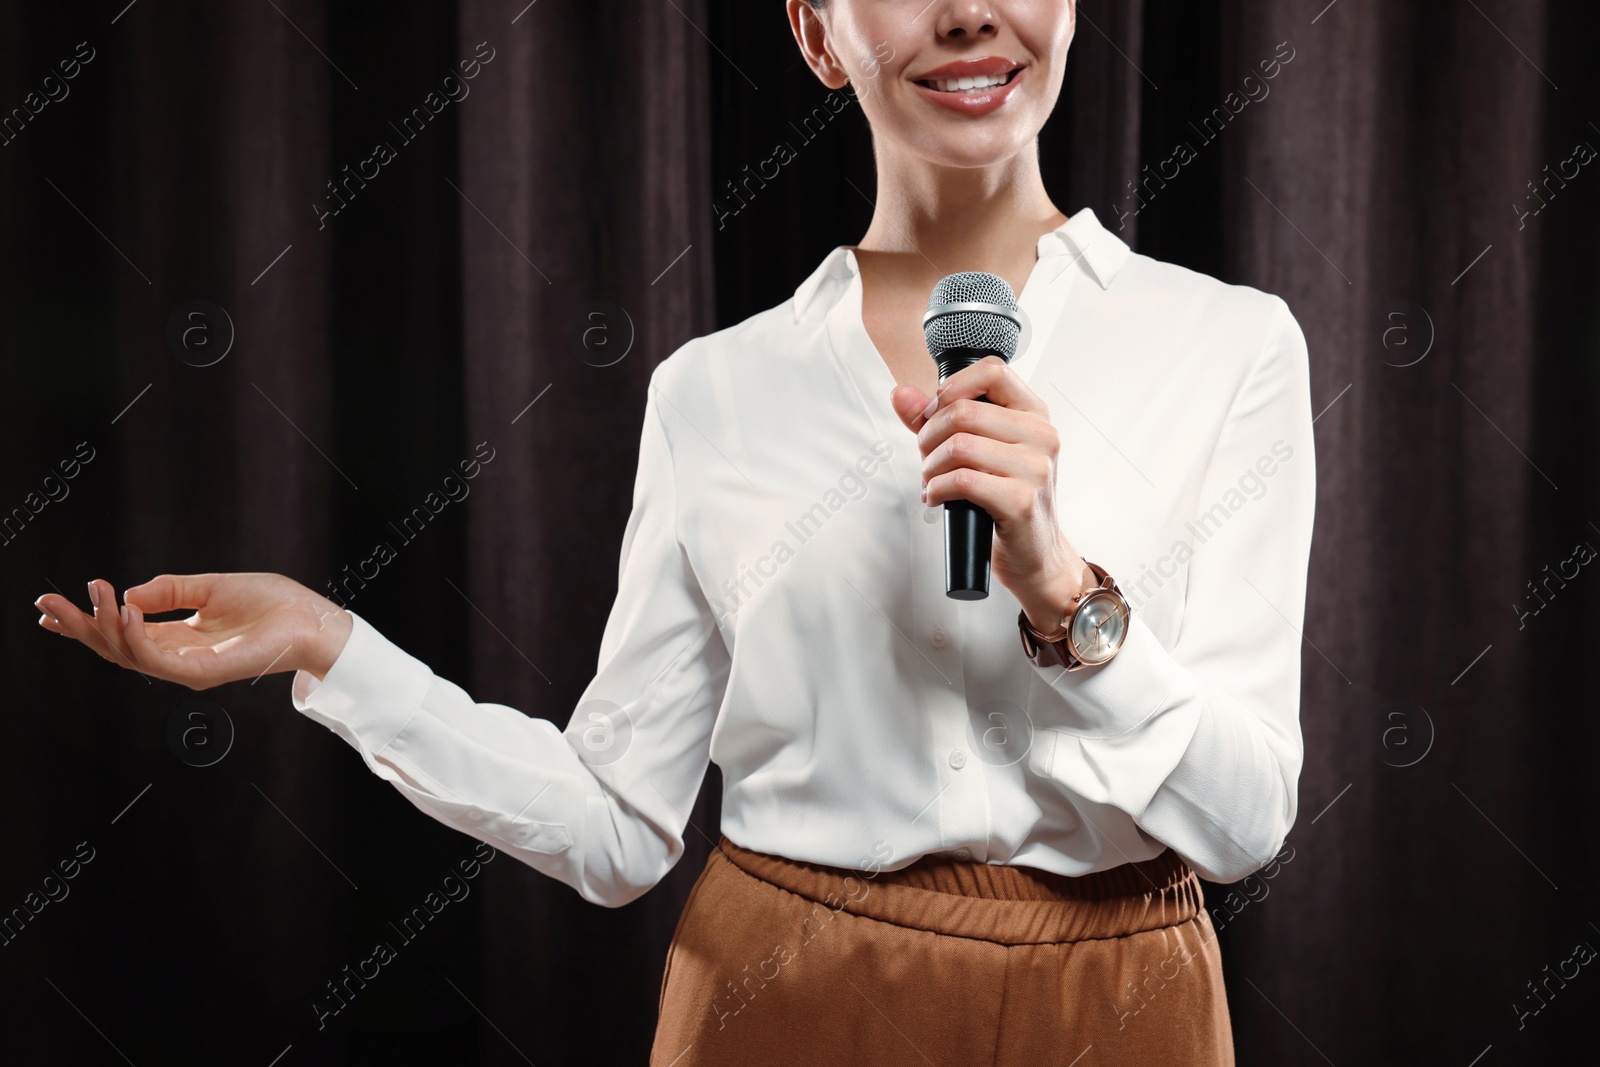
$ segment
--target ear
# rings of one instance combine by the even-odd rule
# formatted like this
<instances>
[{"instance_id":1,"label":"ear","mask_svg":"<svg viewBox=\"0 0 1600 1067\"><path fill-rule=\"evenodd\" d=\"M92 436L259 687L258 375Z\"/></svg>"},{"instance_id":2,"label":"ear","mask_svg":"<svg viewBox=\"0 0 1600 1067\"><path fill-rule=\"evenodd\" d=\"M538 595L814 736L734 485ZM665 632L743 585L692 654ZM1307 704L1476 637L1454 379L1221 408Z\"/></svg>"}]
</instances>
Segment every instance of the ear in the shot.
<instances>
[{"instance_id":1,"label":"ear","mask_svg":"<svg viewBox=\"0 0 1600 1067\"><path fill-rule=\"evenodd\" d=\"M828 88L837 90L849 83L846 69L833 52L822 18L807 0L787 0L787 12L792 32L803 55L811 69Z\"/></svg>"}]
</instances>

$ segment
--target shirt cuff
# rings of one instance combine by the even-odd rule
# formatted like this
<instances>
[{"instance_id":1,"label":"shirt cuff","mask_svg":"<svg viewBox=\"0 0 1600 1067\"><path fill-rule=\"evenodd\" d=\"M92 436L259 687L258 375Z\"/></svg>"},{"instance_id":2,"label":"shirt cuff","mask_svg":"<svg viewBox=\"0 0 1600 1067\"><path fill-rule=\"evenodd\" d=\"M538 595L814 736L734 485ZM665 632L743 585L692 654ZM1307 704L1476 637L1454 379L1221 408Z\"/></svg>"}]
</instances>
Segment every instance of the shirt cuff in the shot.
<instances>
[{"instance_id":1,"label":"shirt cuff","mask_svg":"<svg viewBox=\"0 0 1600 1067\"><path fill-rule=\"evenodd\" d=\"M1103 666L1069 672L1061 666L1032 666L1076 714L1075 720L1061 724L1087 740L1116 737L1137 728L1170 703L1173 687L1171 655L1138 615L1130 617L1127 638L1112 660Z\"/></svg>"},{"instance_id":2,"label":"shirt cuff","mask_svg":"<svg viewBox=\"0 0 1600 1067\"><path fill-rule=\"evenodd\" d=\"M1175 660L1143 620L1130 620L1129 635L1110 664L1070 673L1061 668L1042 668L1059 700L1049 723L1040 722L1029 757L1031 770L1056 782L1073 796L1126 811L1138 823L1158 791L1184 759L1200 725L1205 703L1191 674Z\"/></svg>"},{"instance_id":3,"label":"shirt cuff","mask_svg":"<svg viewBox=\"0 0 1600 1067\"><path fill-rule=\"evenodd\" d=\"M295 709L333 729L357 747L373 753L381 752L407 727L419 709L433 679L433 672L426 664L400 649L358 614L347 609L353 628L343 649L320 683L311 672L296 670L290 695Z\"/></svg>"}]
</instances>

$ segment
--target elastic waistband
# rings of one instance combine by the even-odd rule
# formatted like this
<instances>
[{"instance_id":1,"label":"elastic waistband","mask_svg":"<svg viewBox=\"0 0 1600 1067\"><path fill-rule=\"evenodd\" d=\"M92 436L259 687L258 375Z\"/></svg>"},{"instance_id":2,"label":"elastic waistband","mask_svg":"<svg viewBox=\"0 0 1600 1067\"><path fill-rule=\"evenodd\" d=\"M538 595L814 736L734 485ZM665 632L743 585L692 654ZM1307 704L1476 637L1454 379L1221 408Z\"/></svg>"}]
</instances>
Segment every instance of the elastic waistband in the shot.
<instances>
[{"instance_id":1,"label":"elastic waistband","mask_svg":"<svg viewBox=\"0 0 1600 1067\"><path fill-rule=\"evenodd\" d=\"M1201 885L1193 869L1170 849L1151 859L1075 877L1022 866L993 864L929 855L897 871L868 872L801 862L744 848L723 836L719 845L720 857L750 876L827 907L905 927L1004 944L1042 944L1120 937L1182 923L1196 917L1203 908Z\"/></svg>"}]
</instances>

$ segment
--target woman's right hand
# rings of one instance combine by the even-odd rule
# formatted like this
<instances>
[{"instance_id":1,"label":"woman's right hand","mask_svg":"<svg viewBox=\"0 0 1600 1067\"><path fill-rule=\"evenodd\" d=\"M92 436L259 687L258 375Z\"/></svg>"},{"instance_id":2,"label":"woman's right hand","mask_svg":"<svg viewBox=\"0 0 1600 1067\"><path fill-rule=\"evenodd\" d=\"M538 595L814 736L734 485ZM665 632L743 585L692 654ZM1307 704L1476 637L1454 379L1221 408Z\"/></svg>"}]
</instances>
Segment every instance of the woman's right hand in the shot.
<instances>
[{"instance_id":1,"label":"woman's right hand","mask_svg":"<svg viewBox=\"0 0 1600 1067\"><path fill-rule=\"evenodd\" d=\"M209 573L181 575L164 574L124 591L124 609L119 613L114 586L100 579L88 583L94 612L88 615L60 594L47 593L34 602L43 613L38 623L45 628L76 639L112 663L199 690L276 671L306 670L321 679L337 658L352 630L351 616L337 604L285 576L271 573ZM144 614L193 609L194 614L176 621L145 622Z\"/></svg>"}]
</instances>

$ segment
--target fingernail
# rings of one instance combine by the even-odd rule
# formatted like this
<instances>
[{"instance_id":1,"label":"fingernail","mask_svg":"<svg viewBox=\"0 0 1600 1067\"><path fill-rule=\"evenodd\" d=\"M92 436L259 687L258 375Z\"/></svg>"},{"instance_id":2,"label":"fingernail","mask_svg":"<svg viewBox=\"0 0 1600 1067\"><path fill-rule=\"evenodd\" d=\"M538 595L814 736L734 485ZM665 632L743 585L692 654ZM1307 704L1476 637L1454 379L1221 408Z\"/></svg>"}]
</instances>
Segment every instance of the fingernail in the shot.
<instances>
[{"instance_id":1,"label":"fingernail","mask_svg":"<svg viewBox=\"0 0 1600 1067\"><path fill-rule=\"evenodd\" d=\"M36 608L40 608L41 612L43 610L41 604L43 594L33 602L33 603Z\"/></svg>"},{"instance_id":2,"label":"fingernail","mask_svg":"<svg viewBox=\"0 0 1600 1067\"><path fill-rule=\"evenodd\" d=\"M937 392L930 400L928 404L922 412L922 419L928 419L938 408L938 396Z\"/></svg>"},{"instance_id":3,"label":"fingernail","mask_svg":"<svg viewBox=\"0 0 1600 1067\"><path fill-rule=\"evenodd\" d=\"M98 592L96 582L91 580L87 585L90 598L93 605L97 610L98 607Z\"/></svg>"},{"instance_id":4,"label":"fingernail","mask_svg":"<svg viewBox=\"0 0 1600 1067\"><path fill-rule=\"evenodd\" d=\"M126 603L120 607L119 612L122 621L125 626L131 624L130 613L130 608Z\"/></svg>"}]
</instances>

